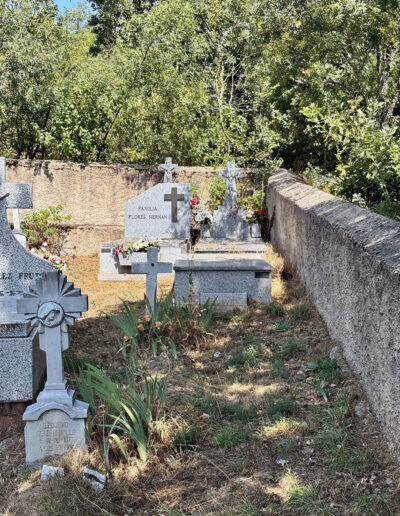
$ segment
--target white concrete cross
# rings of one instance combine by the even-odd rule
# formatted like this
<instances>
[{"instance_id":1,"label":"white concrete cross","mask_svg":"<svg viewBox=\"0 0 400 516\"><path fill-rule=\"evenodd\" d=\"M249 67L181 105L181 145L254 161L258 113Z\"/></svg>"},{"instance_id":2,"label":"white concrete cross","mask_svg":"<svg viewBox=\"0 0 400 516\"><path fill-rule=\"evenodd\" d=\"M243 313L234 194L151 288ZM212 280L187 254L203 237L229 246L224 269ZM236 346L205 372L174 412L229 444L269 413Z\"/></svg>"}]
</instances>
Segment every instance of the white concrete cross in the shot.
<instances>
[{"instance_id":1,"label":"white concrete cross","mask_svg":"<svg viewBox=\"0 0 400 516\"><path fill-rule=\"evenodd\" d=\"M172 163L172 159L171 157L167 157L164 164L160 164L157 168L161 171L164 171L164 178L163 182L166 183L173 183L173 179L172 172L178 168L178 165Z\"/></svg>"},{"instance_id":2,"label":"white concrete cross","mask_svg":"<svg viewBox=\"0 0 400 516\"><path fill-rule=\"evenodd\" d=\"M68 325L73 325L76 319L80 317L81 313L88 310L88 295L81 295L81 290L74 288L74 284L67 281L65 276L60 275L59 271L53 270L42 274L31 287L29 292L24 292L23 298L17 300L17 311L21 314L25 314L26 318L31 321L33 326L39 326L39 332L40 348L46 352L47 374L47 381L45 385L45 391L49 396L56 391L66 391L68 386L65 380L62 356L62 351L68 349L69 345L68 330Z\"/></svg>"},{"instance_id":3,"label":"white concrete cross","mask_svg":"<svg viewBox=\"0 0 400 516\"><path fill-rule=\"evenodd\" d=\"M6 183L6 165L4 157L0 157L0 217L5 215L7 208L17 208L19 209L24 208L28 209L32 208L32 184L16 183Z\"/></svg>"},{"instance_id":4,"label":"white concrete cross","mask_svg":"<svg viewBox=\"0 0 400 516\"><path fill-rule=\"evenodd\" d=\"M131 268L131 274L146 274L146 296L151 309L151 312L154 313L154 305L157 289L157 276L161 273L172 273L172 263L164 262L158 262L159 247L148 247L147 252L147 263L132 263ZM148 307L146 302L146 314L150 315Z\"/></svg>"},{"instance_id":5,"label":"white concrete cross","mask_svg":"<svg viewBox=\"0 0 400 516\"><path fill-rule=\"evenodd\" d=\"M226 208L230 209L234 209L238 208L237 197L236 178L241 178L243 175L243 171L235 168L235 162L227 162L227 169L219 172L219 177L226 179L225 202L224 204Z\"/></svg>"}]
</instances>

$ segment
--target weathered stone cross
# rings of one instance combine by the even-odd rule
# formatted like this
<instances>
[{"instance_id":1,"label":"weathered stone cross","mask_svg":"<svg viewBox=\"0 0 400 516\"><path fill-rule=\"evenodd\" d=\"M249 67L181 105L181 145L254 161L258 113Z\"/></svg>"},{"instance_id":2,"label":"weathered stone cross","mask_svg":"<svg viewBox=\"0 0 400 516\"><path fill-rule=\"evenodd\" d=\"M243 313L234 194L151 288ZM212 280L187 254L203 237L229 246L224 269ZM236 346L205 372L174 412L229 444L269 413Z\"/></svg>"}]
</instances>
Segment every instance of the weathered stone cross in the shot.
<instances>
[{"instance_id":1,"label":"weathered stone cross","mask_svg":"<svg viewBox=\"0 0 400 516\"><path fill-rule=\"evenodd\" d=\"M164 178L163 183L169 183L167 182L173 183L173 179L172 172L178 168L178 165L172 163L172 158L168 157L167 157L164 164L160 164L158 168L160 171L164 171Z\"/></svg>"},{"instance_id":2,"label":"weathered stone cross","mask_svg":"<svg viewBox=\"0 0 400 516\"><path fill-rule=\"evenodd\" d=\"M6 165L4 157L0 157L0 217L5 216L5 212L7 208L24 208L28 209L32 208L32 184L12 183L6 183Z\"/></svg>"},{"instance_id":3,"label":"weathered stone cross","mask_svg":"<svg viewBox=\"0 0 400 516\"><path fill-rule=\"evenodd\" d=\"M186 200L184 194L179 194L177 193L178 191L176 187L172 187L171 192L171 194L165 194L164 197L164 201L171 202L171 221L174 222L178 222L178 201L182 201Z\"/></svg>"},{"instance_id":4,"label":"weathered stone cross","mask_svg":"<svg viewBox=\"0 0 400 516\"><path fill-rule=\"evenodd\" d=\"M146 296L151 309L151 312L154 313L154 305L157 289L157 277L159 273L172 273L172 263L162 262L158 262L159 247L148 247L147 252L147 263L132 263L131 268L131 274L146 274ZM146 302L146 314L150 316L148 307Z\"/></svg>"},{"instance_id":5,"label":"weathered stone cross","mask_svg":"<svg viewBox=\"0 0 400 516\"><path fill-rule=\"evenodd\" d=\"M243 177L243 171L235 168L235 162L227 162L227 169L220 171L219 176L226 179L225 203L225 207L229 209L236 209L238 205L237 202L237 192L236 183L235 179Z\"/></svg>"},{"instance_id":6,"label":"weathered stone cross","mask_svg":"<svg viewBox=\"0 0 400 516\"><path fill-rule=\"evenodd\" d=\"M63 395L55 391L67 392L68 385L64 377L62 351L69 348L68 325L73 325L76 319L80 317L82 312L88 310L88 295L81 295L81 290L74 288L73 283L66 281L66 277L60 275L58 270L43 273L41 278L37 278L30 291L24 293L22 298L17 300L17 312L24 315L32 322L33 326L39 326L39 332L40 348L46 352L47 374L47 380L44 391L39 397L51 399L62 399Z\"/></svg>"}]
</instances>

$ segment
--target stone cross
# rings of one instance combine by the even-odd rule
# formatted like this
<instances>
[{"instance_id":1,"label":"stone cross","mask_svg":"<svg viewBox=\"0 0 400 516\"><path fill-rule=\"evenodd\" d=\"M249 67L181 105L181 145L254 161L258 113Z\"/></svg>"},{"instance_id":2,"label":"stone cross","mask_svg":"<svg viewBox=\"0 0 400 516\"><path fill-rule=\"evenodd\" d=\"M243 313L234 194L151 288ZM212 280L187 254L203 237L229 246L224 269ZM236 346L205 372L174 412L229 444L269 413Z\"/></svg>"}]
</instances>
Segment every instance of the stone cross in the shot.
<instances>
[{"instance_id":1,"label":"stone cross","mask_svg":"<svg viewBox=\"0 0 400 516\"><path fill-rule=\"evenodd\" d=\"M19 209L23 208L32 209L32 184L14 183L6 183L6 165L4 157L0 157L0 217L5 215L6 208L15 208Z\"/></svg>"},{"instance_id":2,"label":"stone cross","mask_svg":"<svg viewBox=\"0 0 400 516\"><path fill-rule=\"evenodd\" d=\"M235 168L235 162L227 162L227 169L220 171L219 177L227 179L226 180L225 203L224 204L227 209L232 210L236 209L238 207L237 198L236 178L241 178L243 175L243 171Z\"/></svg>"},{"instance_id":3,"label":"stone cross","mask_svg":"<svg viewBox=\"0 0 400 516\"><path fill-rule=\"evenodd\" d=\"M62 351L68 349L69 345L68 330L67 325L74 325L75 319L80 317L82 312L88 310L88 295L81 295L80 289L75 289L72 282L67 282L65 276L60 275L59 271L53 270L42 274L31 287L29 292L24 292L23 298L17 300L17 311L31 321L32 325L39 327L39 334L40 348L46 352L47 374L47 380L44 391L45 397L49 399L55 396L59 399L60 395L54 391L60 391L64 393L69 389L65 380L62 356Z\"/></svg>"},{"instance_id":4,"label":"stone cross","mask_svg":"<svg viewBox=\"0 0 400 516\"><path fill-rule=\"evenodd\" d=\"M169 202L171 202L171 222L178 222L178 201L182 201L186 200L184 194L179 194L177 193L178 191L176 187L172 187L171 192L170 194L165 194L164 197L164 201Z\"/></svg>"},{"instance_id":5,"label":"stone cross","mask_svg":"<svg viewBox=\"0 0 400 516\"><path fill-rule=\"evenodd\" d=\"M158 262L159 247L148 247L147 252L147 263L132 263L131 268L131 274L146 274L146 296L151 309L151 312L154 313L154 305L157 289L157 277L159 273L172 273L172 263L162 262ZM150 316L148 307L146 302L146 314Z\"/></svg>"},{"instance_id":6,"label":"stone cross","mask_svg":"<svg viewBox=\"0 0 400 516\"><path fill-rule=\"evenodd\" d=\"M173 179L172 172L178 168L178 165L172 163L172 158L168 157L167 157L164 164L160 164L158 168L160 171L164 171L164 178L163 182L166 183L173 183Z\"/></svg>"}]
</instances>

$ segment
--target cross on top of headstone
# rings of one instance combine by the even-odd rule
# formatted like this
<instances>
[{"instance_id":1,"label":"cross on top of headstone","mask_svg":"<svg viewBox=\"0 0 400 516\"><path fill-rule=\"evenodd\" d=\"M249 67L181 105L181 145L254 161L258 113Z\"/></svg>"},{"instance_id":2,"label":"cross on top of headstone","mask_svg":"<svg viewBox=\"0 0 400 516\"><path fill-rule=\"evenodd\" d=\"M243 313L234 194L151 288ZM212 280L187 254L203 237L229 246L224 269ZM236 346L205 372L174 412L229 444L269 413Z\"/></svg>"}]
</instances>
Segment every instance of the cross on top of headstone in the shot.
<instances>
[{"instance_id":1,"label":"cross on top of headstone","mask_svg":"<svg viewBox=\"0 0 400 516\"><path fill-rule=\"evenodd\" d=\"M151 312L154 313L154 305L157 289L157 277L159 273L172 273L172 263L162 262L158 262L159 247L148 247L147 252L147 263L132 263L131 268L131 274L146 274L146 296L151 308ZM149 310L146 302L146 314L149 314Z\"/></svg>"},{"instance_id":2,"label":"cross on top of headstone","mask_svg":"<svg viewBox=\"0 0 400 516\"><path fill-rule=\"evenodd\" d=\"M88 295L81 295L81 290L74 287L73 283L67 281L65 276L60 275L59 271L53 270L42 274L31 287L29 292L23 292L23 298L17 300L17 311L31 321L32 325L39 327L40 348L46 352L47 372L47 380L44 391L40 396L49 400L56 400L61 403L73 404L73 400L68 393L68 385L64 378L64 372L62 356L62 351L69 348L68 325L73 325L76 319L80 317L82 312L88 310Z\"/></svg>"},{"instance_id":3,"label":"cross on top of headstone","mask_svg":"<svg viewBox=\"0 0 400 516\"><path fill-rule=\"evenodd\" d=\"M235 168L235 162L227 162L227 169L220 171L219 176L226 179L225 203L225 207L229 209L235 209L238 207L237 198L236 178L241 178L243 175L243 171Z\"/></svg>"},{"instance_id":4,"label":"cross on top of headstone","mask_svg":"<svg viewBox=\"0 0 400 516\"><path fill-rule=\"evenodd\" d=\"M32 208L32 184L16 183L6 183L6 163L4 157L0 157L0 216L5 214L5 210L8 208L24 208L28 209Z\"/></svg>"},{"instance_id":5,"label":"cross on top of headstone","mask_svg":"<svg viewBox=\"0 0 400 516\"><path fill-rule=\"evenodd\" d=\"M173 183L173 179L172 172L178 168L178 165L172 163L172 159L171 157L167 157L164 164L160 164L158 168L160 171L164 171L164 178L163 183L169 183L167 182Z\"/></svg>"},{"instance_id":6,"label":"cross on top of headstone","mask_svg":"<svg viewBox=\"0 0 400 516\"><path fill-rule=\"evenodd\" d=\"M170 194L165 194L164 197L164 201L169 202L171 202L171 221L174 222L178 222L178 207L177 203L180 201L184 201L186 199L185 198L184 194L177 194L178 190L176 187L172 187L171 192Z\"/></svg>"}]
</instances>

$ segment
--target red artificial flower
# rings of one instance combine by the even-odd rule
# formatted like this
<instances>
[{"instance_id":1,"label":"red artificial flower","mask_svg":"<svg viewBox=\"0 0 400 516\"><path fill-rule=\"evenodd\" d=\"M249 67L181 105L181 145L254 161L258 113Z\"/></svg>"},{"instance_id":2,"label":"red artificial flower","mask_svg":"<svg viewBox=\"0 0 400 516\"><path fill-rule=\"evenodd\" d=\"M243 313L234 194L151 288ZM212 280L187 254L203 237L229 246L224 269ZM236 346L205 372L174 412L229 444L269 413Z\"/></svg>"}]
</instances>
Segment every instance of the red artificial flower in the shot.
<instances>
[{"instance_id":1,"label":"red artificial flower","mask_svg":"<svg viewBox=\"0 0 400 516\"><path fill-rule=\"evenodd\" d=\"M190 204L192 207L196 206L198 201L198 197L193 197L190 202Z\"/></svg>"}]
</instances>

